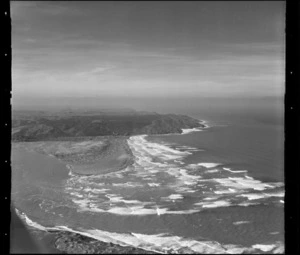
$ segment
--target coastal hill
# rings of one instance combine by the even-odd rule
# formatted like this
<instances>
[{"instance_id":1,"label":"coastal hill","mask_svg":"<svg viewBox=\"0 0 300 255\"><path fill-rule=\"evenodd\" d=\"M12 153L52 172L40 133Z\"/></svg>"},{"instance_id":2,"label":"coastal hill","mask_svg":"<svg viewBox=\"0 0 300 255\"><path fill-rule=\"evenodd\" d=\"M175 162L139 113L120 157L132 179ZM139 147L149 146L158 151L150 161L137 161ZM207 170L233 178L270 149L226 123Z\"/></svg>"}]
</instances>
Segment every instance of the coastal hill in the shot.
<instances>
[{"instance_id":1,"label":"coastal hill","mask_svg":"<svg viewBox=\"0 0 300 255\"><path fill-rule=\"evenodd\" d=\"M68 137L104 136L127 136L143 134L155 134L182 133L182 129L188 128L201 127L198 120L188 116L171 114L159 114L150 112L129 111L110 111L88 112L74 112L70 111L66 112L49 113L45 112L13 112L12 123L12 141L30 141L55 140L59 138Z\"/></svg>"}]
</instances>

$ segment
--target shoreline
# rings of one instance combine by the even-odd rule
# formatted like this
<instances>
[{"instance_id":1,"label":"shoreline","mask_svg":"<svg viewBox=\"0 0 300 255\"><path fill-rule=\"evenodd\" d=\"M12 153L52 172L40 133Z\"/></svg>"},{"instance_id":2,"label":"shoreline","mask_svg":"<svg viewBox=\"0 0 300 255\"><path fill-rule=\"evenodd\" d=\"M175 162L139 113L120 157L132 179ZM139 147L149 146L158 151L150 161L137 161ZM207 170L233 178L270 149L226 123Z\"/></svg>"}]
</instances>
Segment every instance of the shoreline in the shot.
<instances>
[{"instance_id":1,"label":"shoreline","mask_svg":"<svg viewBox=\"0 0 300 255\"><path fill-rule=\"evenodd\" d=\"M197 251L188 247L184 246L177 250L169 249L160 251L143 248L139 248L132 245L124 243L120 241L121 244L114 243L108 240L104 241L98 239L92 236L91 234L73 230L63 226L51 227L46 228L38 224L35 227L34 224L24 213L18 212L21 216L19 217L12 211L12 222L16 221L16 217L23 225L22 234L19 227L14 229L16 233L18 232L18 240L15 239L13 243L11 241L10 252L13 253L41 253L64 254L147 254L215 254L215 252L225 254L265 254L284 253L284 244L281 242L258 244L250 245L252 246L228 245L224 246L218 242L210 241L207 243L202 240L202 252Z\"/></svg>"},{"instance_id":2,"label":"shoreline","mask_svg":"<svg viewBox=\"0 0 300 255\"><path fill-rule=\"evenodd\" d=\"M82 254L86 253L91 254L160 254L160 253L130 246L124 246L108 242L104 242L86 235L66 230L55 229L55 227L48 229L39 225L39 228L28 223L31 221L24 213L22 213L17 209L12 207L11 210L12 219L11 228L10 251L12 253L36 253L69 254L69 253L76 254Z\"/></svg>"}]
</instances>

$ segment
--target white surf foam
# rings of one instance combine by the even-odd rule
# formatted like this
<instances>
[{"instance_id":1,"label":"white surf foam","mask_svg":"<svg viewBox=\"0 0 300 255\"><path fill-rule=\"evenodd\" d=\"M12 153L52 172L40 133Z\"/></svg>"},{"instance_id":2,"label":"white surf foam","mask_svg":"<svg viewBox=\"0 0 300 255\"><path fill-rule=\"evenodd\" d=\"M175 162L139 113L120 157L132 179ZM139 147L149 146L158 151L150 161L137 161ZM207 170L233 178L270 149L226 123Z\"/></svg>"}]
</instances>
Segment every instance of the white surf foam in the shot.
<instances>
[{"instance_id":1,"label":"white surf foam","mask_svg":"<svg viewBox=\"0 0 300 255\"><path fill-rule=\"evenodd\" d=\"M273 249L272 253L277 254L284 254L285 253L285 249L283 244L279 245L277 245L277 247Z\"/></svg>"},{"instance_id":2,"label":"white surf foam","mask_svg":"<svg viewBox=\"0 0 300 255\"><path fill-rule=\"evenodd\" d=\"M147 184L151 187L157 187L161 185L158 183L149 183Z\"/></svg>"},{"instance_id":3,"label":"white surf foam","mask_svg":"<svg viewBox=\"0 0 300 255\"><path fill-rule=\"evenodd\" d=\"M136 136L129 138L129 140L128 141L131 146L135 148L138 148L151 155L157 156L163 152L167 154L167 153L171 154L180 155L187 155L191 153L184 151L186 152L179 151L171 148L166 145L150 142L145 139L146 136L144 135L140 135L142 136Z\"/></svg>"},{"instance_id":4,"label":"white surf foam","mask_svg":"<svg viewBox=\"0 0 300 255\"><path fill-rule=\"evenodd\" d=\"M237 196L247 197L247 199L252 200L261 199L267 197L263 194L242 194Z\"/></svg>"},{"instance_id":5,"label":"white surf foam","mask_svg":"<svg viewBox=\"0 0 300 255\"><path fill-rule=\"evenodd\" d=\"M201 120L199 123L202 125L203 125L205 126L201 128L205 129L211 127L211 125L208 125L208 121L204 120Z\"/></svg>"},{"instance_id":6,"label":"white surf foam","mask_svg":"<svg viewBox=\"0 0 300 255\"><path fill-rule=\"evenodd\" d=\"M202 120L200 121L199 122L199 123L201 126L194 128L186 129L182 129L182 133L183 135L186 134L194 132L204 131L202 130L205 129L209 127L207 124L207 121L203 120Z\"/></svg>"},{"instance_id":7,"label":"white surf foam","mask_svg":"<svg viewBox=\"0 0 300 255\"><path fill-rule=\"evenodd\" d=\"M221 245L220 243L213 241L198 241L180 237L178 236L169 236L163 233L161 234L142 234L138 233L124 234L108 232L97 230L87 230L86 232L92 236L89 236L105 242L110 242L124 246L128 245L140 248L146 250L153 251L161 253L171 253L169 252L181 253L182 250L185 253L220 254L224 253L229 254L240 254L244 252L249 252L253 251L253 248L243 247L236 245ZM255 246L255 249L260 248L266 249L266 246Z\"/></svg>"},{"instance_id":8,"label":"white surf foam","mask_svg":"<svg viewBox=\"0 0 300 255\"><path fill-rule=\"evenodd\" d=\"M190 129L182 129L182 135L187 134L194 132L198 132L203 130L199 128L192 128Z\"/></svg>"},{"instance_id":9,"label":"white surf foam","mask_svg":"<svg viewBox=\"0 0 300 255\"><path fill-rule=\"evenodd\" d=\"M105 196L110 200L104 201L100 203L99 199L96 201L92 201L88 198L82 199L72 199L73 203L77 205L79 211L88 211L98 213L109 213L121 215L153 215L157 214L157 207L153 208L145 208L145 206L154 204L154 202L147 201L131 200L124 199L123 197L113 194L106 194ZM171 211L167 208L159 208L160 215L167 214L190 214L200 211L198 210L187 210ZM173 194L168 197L169 200L180 199L183 197L179 194ZM120 203L125 203L127 206L119 206Z\"/></svg>"},{"instance_id":10,"label":"white surf foam","mask_svg":"<svg viewBox=\"0 0 300 255\"><path fill-rule=\"evenodd\" d=\"M178 150L182 149L192 151L204 151L195 147L180 145L180 146L176 146L176 149L180 149Z\"/></svg>"},{"instance_id":11,"label":"white surf foam","mask_svg":"<svg viewBox=\"0 0 300 255\"><path fill-rule=\"evenodd\" d=\"M87 187L89 188L84 188L83 191L87 192L91 192L97 194L105 193L105 192L109 190L110 189L104 189L106 188L100 189L93 188ZM77 196L79 196L78 194L77 192Z\"/></svg>"},{"instance_id":12,"label":"white surf foam","mask_svg":"<svg viewBox=\"0 0 300 255\"><path fill-rule=\"evenodd\" d=\"M111 185L118 187L130 187L134 188L139 187L143 187L144 185L140 183L136 182L127 182L125 183L114 183Z\"/></svg>"},{"instance_id":13,"label":"white surf foam","mask_svg":"<svg viewBox=\"0 0 300 255\"><path fill-rule=\"evenodd\" d=\"M163 234L155 235L149 235L136 233L132 233L138 240L142 240L143 242L152 245L154 251L162 251L168 253L172 251L176 253L179 252L180 249L185 248L190 252L212 253L217 253L226 252L219 243L211 241L201 241L203 242L183 238L178 236L167 236Z\"/></svg>"},{"instance_id":14,"label":"white surf foam","mask_svg":"<svg viewBox=\"0 0 300 255\"><path fill-rule=\"evenodd\" d=\"M85 197L83 195L77 192L71 192L70 195L81 198Z\"/></svg>"},{"instance_id":15,"label":"white surf foam","mask_svg":"<svg viewBox=\"0 0 300 255\"><path fill-rule=\"evenodd\" d=\"M172 195L168 196L169 199L174 200L179 199L183 199L183 196L180 194L170 194Z\"/></svg>"},{"instance_id":16,"label":"white surf foam","mask_svg":"<svg viewBox=\"0 0 300 255\"><path fill-rule=\"evenodd\" d=\"M226 207L231 205L231 203L227 201L216 201L210 204L205 204L201 207L206 208L211 208L222 207Z\"/></svg>"},{"instance_id":17,"label":"white surf foam","mask_svg":"<svg viewBox=\"0 0 300 255\"><path fill-rule=\"evenodd\" d=\"M251 222L250 221L237 221L232 223L235 225L247 224Z\"/></svg>"},{"instance_id":18,"label":"white surf foam","mask_svg":"<svg viewBox=\"0 0 300 255\"><path fill-rule=\"evenodd\" d=\"M247 197L247 199L252 200L260 199L264 198L273 197L284 197L284 192L280 192L276 193L253 193L241 194L237 196Z\"/></svg>"},{"instance_id":19,"label":"white surf foam","mask_svg":"<svg viewBox=\"0 0 300 255\"><path fill-rule=\"evenodd\" d=\"M78 206L81 210L84 210L90 207L91 202L90 199L73 199L72 202Z\"/></svg>"},{"instance_id":20,"label":"white surf foam","mask_svg":"<svg viewBox=\"0 0 300 255\"><path fill-rule=\"evenodd\" d=\"M216 194L229 194L234 193L237 191L233 189L228 189L226 190L220 190L212 191Z\"/></svg>"},{"instance_id":21,"label":"white surf foam","mask_svg":"<svg viewBox=\"0 0 300 255\"><path fill-rule=\"evenodd\" d=\"M66 167L69 171L68 175L71 176L77 176L73 173L72 169L73 171L73 167L69 164L67 164ZM53 157L55 156L51 155L49 155Z\"/></svg>"},{"instance_id":22,"label":"white surf foam","mask_svg":"<svg viewBox=\"0 0 300 255\"><path fill-rule=\"evenodd\" d=\"M219 163L199 163L196 165L201 166L202 166L206 168L212 168L217 166L221 164Z\"/></svg>"},{"instance_id":23,"label":"white surf foam","mask_svg":"<svg viewBox=\"0 0 300 255\"><path fill-rule=\"evenodd\" d=\"M218 169L214 169L212 170L207 170L206 173L216 173L220 171Z\"/></svg>"},{"instance_id":24,"label":"white surf foam","mask_svg":"<svg viewBox=\"0 0 300 255\"><path fill-rule=\"evenodd\" d=\"M161 168L165 168L168 167L169 162L175 161L179 161L188 155L193 154L188 151L181 151L171 148L164 144L161 144L150 142L145 139L145 135L140 136L136 136L128 138L128 144L132 151L136 159L135 161L135 165L138 165L146 169L151 171L153 173L159 172ZM158 158L166 163L157 162L153 162L151 158ZM180 164L184 164L182 161Z\"/></svg>"},{"instance_id":25,"label":"white surf foam","mask_svg":"<svg viewBox=\"0 0 300 255\"><path fill-rule=\"evenodd\" d=\"M124 197L111 197L110 200L111 202L116 203L120 203L122 202L128 204L145 204L141 201L137 200L127 200L122 198Z\"/></svg>"},{"instance_id":26,"label":"white surf foam","mask_svg":"<svg viewBox=\"0 0 300 255\"><path fill-rule=\"evenodd\" d=\"M228 171L234 173L240 173L249 172L246 170L234 170L234 171L229 168L223 168L223 170Z\"/></svg>"},{"instance_id":27,"label":"white surf foam","mask_svg":"<svg viewBox=\"0 0 300 255\"><path fill-rule=\"evenodd\" d=\"M197 164L190 164L186 166L187 168L191 169L195 169L199 168Z\"/></svg>"},{"instance_id":28,"label":"white surf foam","mask_svg":"<svg viewBox=\"0 0 300 255\"><path fill-rule=\"evenodd\" d=\"M259 203L251 202L243 202L236 205L241 206L242 206L246 207L256 205L260 204Z\"/></svg>"},{"instance_id":29,"label":"white surf foam","mask_svg":"<svg viewBox=\"0 0 300 255\"><path fill-rule=\"evenodd\" d=\"M257 245L253 245L251 246L255 249L263 250L261 251L267 252L272 250L277 246L274 244L269 245L263 244L255 244Z\"/></svg>"},{"instance_id":30,"label":"white surf foam","mask_svg":"<svg viewBox=\"0 0 300 255\"><path fill-rule=\"evenodd\" d=\"M202 208L213 208L222 207L226 207L231 205L231 203L225 200L217 200L219 201L207 202L199 202L194 204L197 205L204 207Z\"/></svg>"},{"instance_id":31,"label":"white surf foam","mask_svg":"<svg viewBox=\"0 0 300 255\"><path fill-rule=\"evenodd\" d=\"M284 252L285 248L283 243L279 241L273 244L258 244L252 245L252 248L260 250L264 252L268 252L274 254L284 254Z\"/></svg>"},{"instance_id":32,"label":"white surf foam","mask_svg":"<svg viewBox=\"0 0 300 255\"><path fill-rule=\"evenodd\" d=\"M202 199L204 200L215 200L219 198L221 196L214 196L212 197L206 197Z\"/></svg>"},{"instance_id":33,"label":"white surf foam","mask_svg":"<svg viewBox=\"0 0 300 255\"><path fill-rule=\"evenodd\" d=\"M48 230L45 227L35 222L28 218L26 214L22 212L21 212L16 208L15 207L15 211L18 216L24 221L26 222L26 224L34 228L36 228L44 231Z\"/></svg>"},{"instance_id":34,"label":"white surf foam","mask_svg":"<svg viewBox=\"0 0 300 255\"><path fill-rule=\"evenodd\" d=\"M247 175L245 175L245 178L252 180L254 179L254 178Z\"/></svg>"},{"instance_id":35,"label":"white surf foam","mask_svg":"<svg viewBox=\"0 0 300 255\"><path fill-rule=\"evenodd\" d=\"M219 183L223 186L238 189L252 189L261 191L266 189L269 188L274 188L279 186L279 184L275 183L264 183L258 180L245 178L241 177L230 177L226 178L216 178L213 180Z\"/></svg>"},{"instance_id":36,"label":"white surf foam","mask_svg":"<svg viewBox=\"0 0 300 255\"><path fill-rule=\"evenodd\" d=\"M107 211L107 212L120 215L158 215L158 216L166 214L190 214L200 211L198 210L185 210L173 211L169 211L168 208L157 208L159 207L153 208L144 208L143 206L139 205L135 206L119 207L113 207L108 210Z\"/></svg>"}]
</instances>

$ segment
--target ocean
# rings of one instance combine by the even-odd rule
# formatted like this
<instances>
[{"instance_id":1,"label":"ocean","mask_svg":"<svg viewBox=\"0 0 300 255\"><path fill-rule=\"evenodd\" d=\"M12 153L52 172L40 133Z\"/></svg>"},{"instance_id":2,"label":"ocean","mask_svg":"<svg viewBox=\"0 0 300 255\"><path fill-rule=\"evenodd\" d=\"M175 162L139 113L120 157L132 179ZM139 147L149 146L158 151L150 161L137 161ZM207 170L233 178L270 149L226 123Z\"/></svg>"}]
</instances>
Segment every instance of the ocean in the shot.
<instances>
[{"instance_id":1,"label":"ocean","mask_svg":"<svg viewBox=\"0 0 300 255\"><path fill-rule=\"evenodd\" d=\"M133 136L127 141L135 157L135 164L118 172L89 176L77 176L63 163L52 157L13 147L12 154L12 201L19 215L29 226L43 230L52 229L73 231L102 241L116 243L124 246L129 245L162 253L172 252L177 253L193 252L198 253L284 253L284 168L283 164L284 142L284 128L282 120L276 116L265 118L258 114L218 114L212 115L194 112L189 115L198 119L201 123L205 124L205 128L187 129L181 134Z\"/></svg>"}]
</instances>

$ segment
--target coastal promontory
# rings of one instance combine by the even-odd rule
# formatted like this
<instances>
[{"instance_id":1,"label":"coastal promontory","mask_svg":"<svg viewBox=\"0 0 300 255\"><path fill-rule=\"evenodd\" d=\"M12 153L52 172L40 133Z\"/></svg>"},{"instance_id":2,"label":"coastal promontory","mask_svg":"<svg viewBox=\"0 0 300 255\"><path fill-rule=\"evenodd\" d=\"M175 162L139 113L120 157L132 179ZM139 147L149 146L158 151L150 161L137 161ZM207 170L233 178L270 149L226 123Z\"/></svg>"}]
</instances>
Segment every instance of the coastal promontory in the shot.
<instances>
[{"instance_id":1,"label":"coastal promontory","mask_svg":"<svg viewBox=\"0 0 300 255\"><path fill-rule=\"evenodd\" d=\"M12 141L36 141L60 139L66 137L123 136L127 136L145 134L159 134L182 133L182 129L200 127L199 120L184 115L166 114L159 114L151 112L144 112L132 111L120 112L116 111L110 112L104 111L82 112L31 112L18 111L13 112L12 129Z\"/></svg>"}]
</instances>

